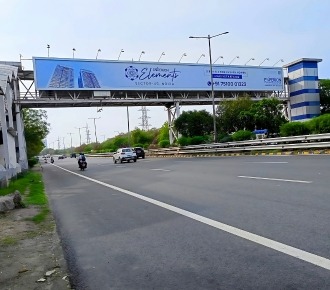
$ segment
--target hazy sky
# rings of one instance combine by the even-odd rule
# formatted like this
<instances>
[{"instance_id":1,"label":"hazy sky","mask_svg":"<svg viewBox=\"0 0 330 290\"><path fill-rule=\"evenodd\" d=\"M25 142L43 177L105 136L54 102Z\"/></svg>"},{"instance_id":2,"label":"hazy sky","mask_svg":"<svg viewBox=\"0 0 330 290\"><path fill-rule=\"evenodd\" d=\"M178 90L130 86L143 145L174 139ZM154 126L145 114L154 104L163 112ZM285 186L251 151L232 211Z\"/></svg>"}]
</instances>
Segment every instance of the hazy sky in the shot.
<instances>
[{"instance_id":1,"label":"hazy sky","mask_svg":"<svg viewBox=\"0 0 330 290\"><path fill-rule=\"evenodd\" d=\"M305 0L203 0L169 0L165 1L137 0L114 1L110 0L59 0L55 1L43 0L0 0L1 20L0 61L19 61L21 53L23 59L29 59L33 56L47 56L47 44L50 45L50 56L55 57L68 58L72 57L72 48L76 49L75 58L95 59L98 49L102 49L97 58L116 60L121 49L125 49L121 56L122 60L138 60L141 51L146 51L141 59L145 61L157 61L162 52L166 52L161 61L178 62L183 53L188 54L181 61L195 63L202 54L208 55L208 47L207 40L188 39L189 35L212 35L227 31L229 34L212 39L212 56L214 60L221 55L227 65L235 56L240 56L233 64L245 64L251 57L256 59L250 65L259 65L266 57L271 59L263 64L271 66L280 59L284 59L285 64L300 58L320 58L324 60L319 64L319 78L330 78L330 41L329 37L330 23L330 1L324 0L309 1ZM97 108L55 109L47 110L51 131L47 139L49 145L57 147L57 139L61 138L61 147L70 145L70 137L68 133L72 133L73 146L79 145L79 133L77 127L89 126L92 140L95 141L93 120L87 118L99 118L96 122L98 140L114 136L119 132L127 132L126 108L111 108L107 107L97 114ZM149 107L149 123L154 127L160 127L167 119L167 113L163 107ZM130 129L139 126L141 114L140 107L130 107ZM211 112L211 107L182 107L181 111L205 108ZM32 69L32 61L22 60L23 66L28 69ZM85 130L81 128L82 140L86 140ZM207 57L202 57L200 62L208 63Z\"/></svg>"}]
</instances>

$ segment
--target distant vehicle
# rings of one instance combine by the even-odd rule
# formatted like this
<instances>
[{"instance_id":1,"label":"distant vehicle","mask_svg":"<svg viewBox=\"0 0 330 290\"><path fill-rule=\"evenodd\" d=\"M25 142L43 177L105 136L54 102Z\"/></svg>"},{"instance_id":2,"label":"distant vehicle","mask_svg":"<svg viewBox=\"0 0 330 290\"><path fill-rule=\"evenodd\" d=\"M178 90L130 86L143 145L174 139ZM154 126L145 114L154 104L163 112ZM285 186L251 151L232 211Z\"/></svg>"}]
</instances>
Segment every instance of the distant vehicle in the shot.
<instances>
[{"instance_id":1,"label":"distant vehicle","mask_svg":"<svg viewBox=\"0 0 330 290\"><path fill-rule=\"evenodd\" d=\"M61 155L57 157L59 158L57 159L63 159L67 157L65 155Z\"/></svg>"},{"instance_id":2,"label":"distant vehicle","mask_svg":"<svg viewBox=\"0 0 330 290\"><path fill-rule=\"evenodd\" d=\"M70 158L76 158L76 156L77 158L76 153L71 153Z\"/></svg>"},{"instance_id":3,"label":"distant vehicle","mask_svg":"<svg viewBox=\"0 0 330 290\"><path fill-rule=\"evenodd\" d=\"M137 157L138 158L142 157L140 158L145 159L145 153L143 148L139 147L135 147L133 148L136 153Z\"/></svg>"},{"instance_id":4,"label":"distant vehicle","mask_svg":"<svg viewBox=\"0 0 330 290\"><path fill-rule=\"evenodd\" d=\"M113 161L116 165L117 162L123 163L121 162L126 161L129 163L132 159L135 163L137 160L137 156L135 152L134 152L132 148L121 148L117 150L116 153L113 154Z\"/></svg>"}]
</instances>

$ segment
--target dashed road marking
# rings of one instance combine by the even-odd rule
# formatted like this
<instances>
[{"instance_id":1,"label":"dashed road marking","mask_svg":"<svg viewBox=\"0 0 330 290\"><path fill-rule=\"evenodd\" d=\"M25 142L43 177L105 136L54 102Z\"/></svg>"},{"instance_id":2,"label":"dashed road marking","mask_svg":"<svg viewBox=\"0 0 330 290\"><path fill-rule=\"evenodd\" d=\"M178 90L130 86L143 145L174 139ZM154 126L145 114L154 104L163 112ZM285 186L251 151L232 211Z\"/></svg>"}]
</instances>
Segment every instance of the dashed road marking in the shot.
<instances>
[{"instance_id":1,"label":"dashed road marking","mask_svg":"<svg viewBox=\"0 0 330 290\"><path fill-rule=\"evenodd\" d=\"M280 181L285 182L291 182L300 183L304 183L308 184L313 182L312 181L296 180L285 179L271 178L260 177L250 176L237 176L240 178L254 179L263 180Z\"/></svg>"}]
</instances>

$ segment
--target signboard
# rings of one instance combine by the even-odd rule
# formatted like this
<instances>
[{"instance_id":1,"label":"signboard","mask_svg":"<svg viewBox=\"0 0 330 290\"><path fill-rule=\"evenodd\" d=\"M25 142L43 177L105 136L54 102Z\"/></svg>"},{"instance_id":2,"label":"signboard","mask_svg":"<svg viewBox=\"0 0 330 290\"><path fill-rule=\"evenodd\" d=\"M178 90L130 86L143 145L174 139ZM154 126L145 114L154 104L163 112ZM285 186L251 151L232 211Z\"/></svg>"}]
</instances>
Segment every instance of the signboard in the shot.
<instances>
[{"instance_id":1,"label":"signboard","mask_svg":"<svg viewBox=\"0 0 330 290\"><path fill-rule=\"evenodd\" d=\"M107 90L131 90L144 91L148 90L157 91L209 91L211 87L210 65L204 64L166 63L152 62L138 62L72 59L47 58L33 57L36 90L89 90L94 91L98 90L102 91ZM214 91L278 91L283 90L283 73L282 68L266 67L236 66L214 65L212 70Z\"/></svg>"}]
</instances>

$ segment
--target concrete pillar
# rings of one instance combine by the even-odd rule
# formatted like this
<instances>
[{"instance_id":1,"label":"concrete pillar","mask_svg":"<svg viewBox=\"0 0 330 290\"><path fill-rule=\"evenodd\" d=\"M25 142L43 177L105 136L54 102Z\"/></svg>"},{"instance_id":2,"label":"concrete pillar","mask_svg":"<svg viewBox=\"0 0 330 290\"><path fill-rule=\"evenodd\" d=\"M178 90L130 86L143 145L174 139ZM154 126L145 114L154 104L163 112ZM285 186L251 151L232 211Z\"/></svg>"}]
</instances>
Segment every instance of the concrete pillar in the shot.
<instances>
[{"instance_id":1,"label":"concrete pillar","mask_svg":"<svg viewBox=\"0 0 330 290\"><path fill-rule=\"evenodd\" d=\"M288 69L289 98L290 108L291 121L304 121L320 115L320 101L318 83L318 62L323 61L320 59L315 59L303 58L288 64L284 66Z\"/></svg>"}]
</instances>

